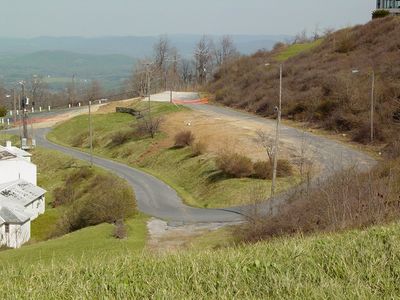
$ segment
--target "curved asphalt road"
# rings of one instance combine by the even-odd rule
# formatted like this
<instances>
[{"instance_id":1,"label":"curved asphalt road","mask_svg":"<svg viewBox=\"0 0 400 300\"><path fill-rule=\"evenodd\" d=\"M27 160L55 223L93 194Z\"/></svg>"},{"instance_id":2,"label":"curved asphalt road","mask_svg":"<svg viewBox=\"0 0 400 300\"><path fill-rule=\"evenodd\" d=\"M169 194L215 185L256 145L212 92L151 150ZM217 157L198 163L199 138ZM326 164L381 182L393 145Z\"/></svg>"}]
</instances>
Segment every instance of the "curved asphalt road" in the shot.
<instances>
[{"instance_id":1,"label":"curved asphalt road","mask_svg":"<svg viewBox=\"0 0 400 300\"><path fill-rule=\"evenodd\" d=\"M185 205L175 191L163 182L148 174L120 163L102 158L94 157L94 164L110 171L127 180L134 189L139 210L152 216L174 222L192 223L235 222L243 220L245 215L255 207L247 206L223 209L203 209L190 207ZM314 182L324 180L336 172L354 166L362 170L368 170L377 162L367 155L331 140L313 135L287 126L282 126L281 135L283 139L289 139L299 144L305 138L309 147L314 154L315 159L323 166L323 173ZM275 126L275 121L226 108L207 105L186 105L192 109L209 113L215 113L239 120L250 120L265 126ZM45 137L50 130L46 129L37 129L36 134L37 144L43 147L59 151L85 161L90 161L89 154L49 142ZM276 208L286 200L292 193L297 191L296 187L290 192L280 195L260 205L257 209L267 212L272 211L276 212Z\"/></svg>"},{"instance_id":2,"label":"curved asphalt road","mask_svg":"<svg viewBox=\"0 0 400 300\"><path fill-rule=\"evenodd\" d=\"M242 220L244 217L237 213L224 210L214 209L205 209L195 208L184 205L182 201L175 191L163 182L148 174L117 162L98 157L94 157L94 164L110 171L127 180L134 190L139 210L149 215L170 221L188 223L234 222ZM36 134L37 144L46 148L59 151L81 160L90 161L89 154L73 149L65 147L49 142L45 137L50 130L51 129L37 129Z\"/></svg>"}]
</instances>

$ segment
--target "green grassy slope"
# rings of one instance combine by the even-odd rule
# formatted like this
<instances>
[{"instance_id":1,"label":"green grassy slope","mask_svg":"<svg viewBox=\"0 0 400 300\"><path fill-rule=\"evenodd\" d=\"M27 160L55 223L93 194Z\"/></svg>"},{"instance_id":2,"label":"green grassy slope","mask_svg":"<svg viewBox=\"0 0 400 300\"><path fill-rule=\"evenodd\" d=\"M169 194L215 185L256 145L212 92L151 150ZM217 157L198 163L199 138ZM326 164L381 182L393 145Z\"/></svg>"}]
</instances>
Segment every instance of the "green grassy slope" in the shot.
<instances>
[{"instance_id":1,"label":"green grassy slope","mask_svg":"<svg viewBox=\"0 0 400 300\"><path fill-rule=\"evenodd\" d=\"M395 224L385 228L380 227L362 231L354 231L346 233L303 238L299 237L281 239L268 243L214 251L188 252L174 255L154 256L140 254L120 255L105 258L101 255L77 257L73 260L60 262L56 257L50 265L47 261L40 263L11 262L1 264L0 272L6 280L0 281L0 296L5 299L27 298L26 290L30 289L29 298L48 298L67 299L82 298L97 299L101 298L132 299L154 298L159 299L262 299L270 298L277 299L390 299L397 298L400 293L400 224Z\"/></svg>"},{"instance_id":2,"label":"green grassy slope","mask_svg":"<svg viewBox=\"0 0 400 300\"><path fill-rule=\"evenodd\" d=\"M133 138L129 141L117 147L110 147L109 145L112 135L118 132L131 129L137 124L137 120L128 114L111 113L94 115L93 122L95 141L95 152L99 155L117 160L139 168L158 177L173 187L189 205L204 207L224 207L243 204L251 202L254 197L253 191L257 190L265 196L270 192L271 182L267 180L227 178L218 171L213 157L207 154L192 158L191 148L178 149L157 147L157 144L165 138L165 133L160 133L153 139L148 138L142 139ZM69 146L80 146L82 150L88 151L88 133L87 128L88 116L79 116L56 127L48 136L52 140L58 143ZM153 103L153 116L160 116L185 110L185 108L163 103ZM278 190L283 190L298 182L298 178L294 176L286 178L278 178Z\"/></svg>"},{"instance_id":3,"label":"green grassy slope","mask_svg":"<svg viewBox=\"0 0 400 300\"><path fill-rule=\"evenodd\" d=\"M321 39L308 43L294 44L287 47L282 50L279 54L275 56L275 59L281 62L288 60L290 58L310 50L321 44L323 40Z\"/></svg>"},{"instance_id":4,"label":"green grassy slope","mask_svg":"<svg viewBox=\"0 0 400 300\"><path fill-rule=\"evenodd\" d=\"M33 161L38 167L38 184L47 190L46 199L46 212L33 221L31 227L31 239L28 245L23 246L21 249L0 252L0 262L10 261L15 262L22 260L27 261L49 261L54 258L58 260L79 257L83 255L116 255L114 254L136 251L140 251L144 248L147 232L146 223L147 217L143 215L137 215L126 222L129 237L125 240L117 240L112 235L114 229L114 225L108 224L103 224L96 226L83 229L69 234L62 237L44 242L54 230L55 225L63 213L65 208L61 206L54 208L49 204L54 200L54 190L58 187L63 186L66 177L79 168L88 164L57 152L40 148L33 150ZM107 174L104 170L98 168L94 168L94 175ZM84 180L76 188L84 188L86 183Z\"/></svg>"}]
</instances>

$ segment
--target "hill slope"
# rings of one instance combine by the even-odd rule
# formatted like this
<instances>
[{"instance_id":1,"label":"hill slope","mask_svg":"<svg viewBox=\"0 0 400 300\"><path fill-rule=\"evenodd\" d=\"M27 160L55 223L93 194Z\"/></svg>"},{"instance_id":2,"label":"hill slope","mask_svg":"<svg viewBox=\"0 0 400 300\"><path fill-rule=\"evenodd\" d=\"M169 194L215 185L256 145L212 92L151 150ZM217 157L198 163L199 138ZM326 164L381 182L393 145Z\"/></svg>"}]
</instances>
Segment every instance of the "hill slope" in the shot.
<instances>
[{"instance_id":1,"label":"hill slope","mask_svg":"<svg viewBox=\"0 0 400 300\"><path fill-rule=\"evenodd\" d=\"M160 298L175 299L263 299L267 298L280 299L385 299L396 298L400 293L399 279L400 273L400 226L395 224L386 228L373 228L363 232L357 231L340 234L300 238L282 239L272 242L243 247L200 252L186 252L182 254L155 256L124 252L105 257L105 252L99 249L95 256L93 252L68 260L59 260L56 255L52 261L47 257L38 263L24 260L17 261L18 255L7 261L7 252L0 254L4 261L1 265L0 274L8 280L0 280L0 298L5 299L25 299L29 290L29 299L52 298L56 299L97 298L128 299Z\"/></svg>"},{"instance_id":2,"label":"hill slope","mask_svg":"<svg viewBox=\"0 0 400 300\"><path fill-rule=\"evenodd\" d=\"M259 52L249 57L243 57L225 66L215 74L215 78L208 89L216 95L216 101L229 106L241 108L267 116L273 116L278 97L279 77L278 66L280 62L284 61L283 83L284 87L283 104L283 116L298 120L312 122L326 129L342 132L350 132L354 140L367 143L371 88L371 73L374 69L376 76L376 137L381 141L391 137L394 131L393 115L399 113L400 85L398 79L400 75L400 67L398 63L400 59L400 18L390 17L382 19L374 20L365 25L341 30L326 36L323 40L312 47L284 46L269 52ZM354 68L360 72L353 73ZM271 66L265 66L269 62Z\"/></svg>"}]
</instances>

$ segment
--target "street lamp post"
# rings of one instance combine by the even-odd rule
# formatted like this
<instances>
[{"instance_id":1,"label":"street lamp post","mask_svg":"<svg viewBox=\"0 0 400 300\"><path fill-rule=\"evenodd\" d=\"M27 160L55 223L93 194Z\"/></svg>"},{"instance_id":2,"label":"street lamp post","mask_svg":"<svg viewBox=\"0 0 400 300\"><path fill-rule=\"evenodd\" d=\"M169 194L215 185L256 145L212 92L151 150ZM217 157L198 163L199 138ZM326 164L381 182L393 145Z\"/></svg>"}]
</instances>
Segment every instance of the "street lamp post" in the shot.
<instances>
[{"instance_id":1,"label":"street lamp post","mask_svg":"<svg viewBox=\"0 0 400 300\"><path fill-rule=\"evenodd\" d=\"M279 77L280 81L279 86L279 103L277 107L276 106L277 116L277 121L276 128L274 145L273 150L273 172L271 190L271 196L274 196L276 192L276 180L277 176L278 156L279 147L280 133L280 127L282 112L282 97L283 75L283 64L280 64L279 71ZM269 62L264 66L270 66Z\"/></svg>"},{"instance_id":2,"label":"street lamp post","mask_svg":"<svg viewBox=\"0 0 400 300\"><path fill-rule=\"evenodd\" d=\"M93 166L93 133L92 118L91 109L92 101L89 101L88 105L89 117L89 134L90 152L90 164L92 168Z\"/></svg>"},{"instance_id":3,"label":"street lamp post","mask_svg":"<svg viewBox=\"0 0 400 300\"><path fill-rule=\"evenodd\" d=\"M371 84L370 111L370 138L371 144L374 140L375 136L374 131L375 133L374 124L375 102L375 83L376 79L375 72L373 69L371 72ZM353 74L357 74L361 71L357 69L353 69L352 72Z\"/></svg>"}]
</instances>

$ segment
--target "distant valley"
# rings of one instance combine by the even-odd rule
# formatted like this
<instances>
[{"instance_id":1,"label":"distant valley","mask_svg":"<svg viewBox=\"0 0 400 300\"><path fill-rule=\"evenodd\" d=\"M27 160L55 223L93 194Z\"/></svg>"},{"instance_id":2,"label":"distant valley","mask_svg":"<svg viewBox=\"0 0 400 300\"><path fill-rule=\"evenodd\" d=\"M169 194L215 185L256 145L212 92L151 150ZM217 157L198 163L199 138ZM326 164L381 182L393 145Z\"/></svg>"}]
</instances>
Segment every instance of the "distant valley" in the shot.
<instances>
[{"instance_id":1,"label":"distant valley","mask_svg":"<svg viewBox=\"0 0 400 300\"><path fill-rule=\"evenodd\" d=\"M55 89L64 88L66 83L71 81L72 74L76 74L78 80L99 80L106 88L119 87L124 80L128 78L137 58L147 57L151 56L154 44L158 41L159 37L155 36L147 37L99 37L95 38L73 37L41 37L29 39L9 38L0 38L0 79L8 86L22 79L26 79L35 74L39 74L45 76L50 88ZM232 37L239 52L243 54L250 54L260 49L269 49L278 41L290 40L291 36L279 35L233 35ZM189 58L193 55L194 47L202 35L172 35L168 37L172 45L176 47L182 57ZM219 40L220 36L210 36L215 41Z\"/></svg>"}]
</instances>

